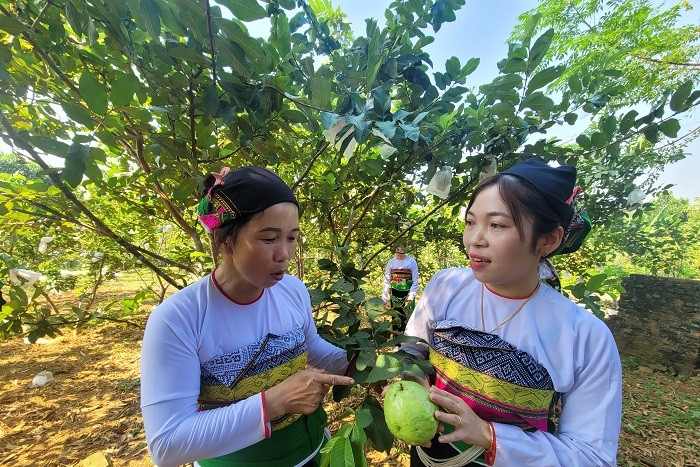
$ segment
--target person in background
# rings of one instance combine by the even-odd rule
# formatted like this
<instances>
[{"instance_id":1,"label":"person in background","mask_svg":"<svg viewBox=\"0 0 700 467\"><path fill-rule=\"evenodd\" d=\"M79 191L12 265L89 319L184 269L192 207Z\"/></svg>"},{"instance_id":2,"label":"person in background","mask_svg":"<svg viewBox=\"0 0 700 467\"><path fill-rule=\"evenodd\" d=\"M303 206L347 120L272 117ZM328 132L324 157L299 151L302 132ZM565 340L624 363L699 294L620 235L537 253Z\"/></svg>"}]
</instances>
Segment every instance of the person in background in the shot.
<instances>
[{"instance_id":1,"label":"person in background","mask_svg":"<svg viewBox=\"0 0 700 467\"><path fill-rule=\"evenodd\" d=\"M205 179L204 195L197 209L200 221L210 235L215 251L220 252L221 263L208 275L172 295L153 310L147 322L141 354L141 405L148 447L154 461L159 467L177 466L192 462L198 466L248 467L266 465L291 466L319 466L319 450L327 438L325 427L326 415L320 404L332 385L351 385L354 381L347 375L349 365L345 351L328 343L318 335L312 315L309 293L300 280L285 273L300 236L298 203L290 188L273 172L259 167L244 167L231 171L226 169Z\"/></svg>"},{"instance_id":2,"label":"person in background","mask_svg":"<svg viewBox=\"0 0 700 467\"><path fill-rule=\"evenodd\" d=\"M392 330L399 332L404 332L408 318L413 309L418 286L419 275L417 262L414 258L406 254L406 243L401 243L396 246L394 256L388 261L384 272L382 296L386 309L391 308L397 312L400 322L392 324Z\"/></svg>"},{"instance_id":3,"label":"person in background","mask_svg":"<svg viewBox=\"0 0 700 467\"><path fill-rule=\"evenodd\" d=\"M436 372L422 383L430 387L430 399L445 409L434 414L443 427L430 444L412 449L411 466L438 465L437 459L450 459L449 465L535 466L615 466L622 415L622 378L620 358L613 336L604 322L539 279L547 257L577 250L591 226L584 211L574 211L576 169L571 166L553 167L534 157L479 182L467 207L463 239L470 267L441 270L429 281L404 334L424 339L426 344L403 344L401 349L430 360Z\"/></svg>"}]
</instances>

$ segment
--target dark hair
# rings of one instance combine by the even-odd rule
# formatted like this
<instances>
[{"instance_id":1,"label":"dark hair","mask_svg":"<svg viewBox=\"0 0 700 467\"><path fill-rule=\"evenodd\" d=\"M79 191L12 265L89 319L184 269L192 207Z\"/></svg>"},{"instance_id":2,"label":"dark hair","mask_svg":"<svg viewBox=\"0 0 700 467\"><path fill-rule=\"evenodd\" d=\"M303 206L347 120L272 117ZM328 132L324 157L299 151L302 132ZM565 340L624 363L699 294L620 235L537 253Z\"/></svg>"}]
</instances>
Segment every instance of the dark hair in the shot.
<instances>
[{"instance_id":1,"label":"dark hair","mask_svg":"<svg viewBox=\"0 0 700 467\"><path fill-rule=\"evenodd\" d=\"M521 240L525 241L525 233L523 229L523 218L528 218L533 222L532 235L532 247L534 252L539 238L555 230L561 223L561 217L546 201L542 195L528 184L519 178L505 173L499 173L481 181L474 191L467 207L467 212L470 210L477 196L488 187L496 186L503 201L512 215Z\"/></svg>"}]
</instances>

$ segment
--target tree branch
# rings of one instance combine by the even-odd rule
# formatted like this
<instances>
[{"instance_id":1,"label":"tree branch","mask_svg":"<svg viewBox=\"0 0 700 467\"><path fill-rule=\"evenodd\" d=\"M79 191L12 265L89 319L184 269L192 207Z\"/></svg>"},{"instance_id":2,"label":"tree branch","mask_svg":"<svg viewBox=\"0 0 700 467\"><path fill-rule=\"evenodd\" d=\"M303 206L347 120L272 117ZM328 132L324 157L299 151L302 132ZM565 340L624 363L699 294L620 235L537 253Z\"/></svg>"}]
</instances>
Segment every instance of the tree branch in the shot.
<instances>
[{"instance_id":1,"label":"tree branch","mask_svg":"<svg viewBox=\"0 0 700 467\"><path fill-rule=\"evenodd\" d=\"M695 68L700 67L700 63L694 62L683 62L669 61L635 54L634 57L635 57L641 60L661 64L672 65L676 66L685 67Z\"/></svg>"},{"instance_id":2,"label":"tree branch","mask_svg":"<svg viewBox=\"0 0 700 467\"><path fill-rule=\"evenodd\" d=\"M216 86L217 85L216 62L216 57L214 43L214 37L212 29L211 21L210 0L205 0L205 7L207 27L211 58L211 64L213 85Z\"/></svg>"},{"instance_id":3,"label":"tree branch","mask_svg":"<svg viewBox=\"0 0 700 467\"><path fill-rule=\"evenodd\" d=\"M31 27L30 29L33 34L38 26L38 25L48 9L53 3L52 0L48 0L33 22Z\"/></svg>"},{"instance_id":4,"label":"tree branch","mask_svg":"<svg viewBox=\"0 0 700 467\"><path fill-rule=\"evenodd\" d=\"M170 214L173 218L174 222L194 241L196 250L202 252L203 246L196 230L190 227L177 209L172 203L159 181L154 179L152 183L157 194ZM151 175L151 169L143 154L143 136L140 134L133 134L137 141L136 150L131 152L146 175Z\"/></svg>"},{"instance_id":5,"label":"tree branch","mask_svg":"<svg viewBox=\"0 0 700 467\"><path fill-rule=\"evenodd\" d=\"M79 90L76 86L58 67L35 41L29 31L34 31L30 29L31 30L22 32L22 35L27 42L32 46L34 50L42 59L58 76L69 88L79 96L80 96ZM14 17L1 4L0 7L0 12L9 17ZM48 7L48 3L45 7Z\"/></svg>"},{"instance_id":6,"label":"tree branch","mask_svg":"<svg viewBox=\"0 0 700 467\"><path fill-rule=\"evenodd\" d=\"M323 153L328 147L330 143L329 144L326 140L319 148L314 155L313 155L304 172L291 186L293 192L299 185L308 175L313 166L316 161Z\"/></svg>"},{"instance_id":7,"label":"tree branch","mask_svg":"<svg viewBox=\"0 0 700 467\"><path fill-rule=\"evenodd\" d=\"M361 270L366 270L369 264L383 251L387 250L393 243L399 239L406 233L429 218L438 210L471 188L475 181L474 178L468 182L464 184L452 194L441 202L434 208L428 212L422 217L401 231L393 238L382 247L377 250L362 266Z\"/></svg>"},{"instance_id":8,"label":"tree branch","mask_svg":"<svg viewBox=\"0 0 700 467\"><path fill-rule=\"evenodd\" d=\"M351 234L357 227L368 211L373 201L376 197L380 191L380 186L376 186L370 195L367 201L361 214L353 224L348 230L344 239L341 245L346 246L350 239Z\"/></svg>"},{"instance_id":9,"label":"tree branch","mask_svg":"<svg viewBox=\"0 0 700 467\"><path fill-rule=\"evenodd\" d=\"M109 228L108 226L80 201L75 195L64 183L55 171L50 170L50 166L42 159L32 146L23 139L15 130L3 114L0 114L0 121L15 145L29 154L35 163L36 163L46 172L53 183L63 194L74 205L95 224L102 233L116 242L139 259L147 266L167 281L178 289L182 287L157 266L144 256L128 242Z\"/></svg>"}]
</instances>

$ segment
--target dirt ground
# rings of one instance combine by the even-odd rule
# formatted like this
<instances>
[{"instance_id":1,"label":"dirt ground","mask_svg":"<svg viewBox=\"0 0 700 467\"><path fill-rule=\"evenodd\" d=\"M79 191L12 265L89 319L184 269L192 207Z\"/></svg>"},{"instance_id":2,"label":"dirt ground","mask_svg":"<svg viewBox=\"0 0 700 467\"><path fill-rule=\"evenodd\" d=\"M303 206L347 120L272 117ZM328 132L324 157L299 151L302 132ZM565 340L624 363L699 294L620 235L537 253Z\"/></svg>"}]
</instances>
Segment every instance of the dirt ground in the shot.
<instances>
[{"instance_id":1,"label":"dirt ground","mask_svg":"<svg viewBox=\"0 0 700 467\"><path fill-rule=\"evenodd\" d=\"M27 344L21 338L0 342L0 465L25 466L67 466L94 467L117 466L137 467L154 466L147 451L139 406L139 359L142 328L115 323L110 323L83 329L79 333L67 331L64 335L44 343ZM620 442L619 465L688 467L700 465L700 386L698 378L679 378L649 369L625 366L624 382L626 405ZM369 465L394 467L408 465L406 451L396 448L389 454L368 451ZM28 388L34 376L44 370L52 371L55 379L44 387ZM673 416L695 418L696 424L673 423Z\"/></svg>"}]
</instances>

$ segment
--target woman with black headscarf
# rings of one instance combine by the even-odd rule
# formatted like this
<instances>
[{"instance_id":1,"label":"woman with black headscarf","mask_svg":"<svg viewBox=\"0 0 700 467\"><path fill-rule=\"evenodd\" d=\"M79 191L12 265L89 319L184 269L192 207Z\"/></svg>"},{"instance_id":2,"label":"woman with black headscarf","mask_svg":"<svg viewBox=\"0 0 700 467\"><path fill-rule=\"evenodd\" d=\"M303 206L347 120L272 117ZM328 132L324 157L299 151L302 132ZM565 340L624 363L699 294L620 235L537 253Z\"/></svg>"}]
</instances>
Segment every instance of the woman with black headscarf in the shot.
<instances>
[{"instance_id":1,"label":"woman with black headscarf","mask_svg":"<svg viewBox=\"0 0 700 467\"><path fill-rule=\"evenodd\" d=\"M354 384L348 373L346 352L330 344L318 335L312 315L308 291L299 279L284 273L294 254L299 234L299 205L290 188L274 172L258 167L246 167L210 175L205 181L204 195L196 210L200 221L209 234L222 260L212 273L172 295L154 310L149 318L144 336L141 360L141 404L148 446L155 463L161 467L174 466L192 462L201 467L306 466L318 465L319 450L327 438L325 429L326 415L320 404L331 386Z\"/></svg>"},{"instance_id":2,"label":"woman with black headscarf","mask_svg":"<svg viewBox=\"0 0 700 467\"><path fill-rule=\"evenodd\" d=\"M435 413L443 428L429 445L412 448L411 466L440 466L488 465L508 467L577 466L615 466L621 420L621 364L615 341L605 323L539 279L541 271L549 271L547 257L576 250L591 227L584 211L574 212L573 204L580 191L575 185L576 171L573 166L551 166L533 157L479 183L467 207L463 240L471 267L441 270L430 280L407 326L406 335L423 338L428 345L402 345L402 349L430 360L436 372L423 384L430 386L431 400L446 409ZM562 407L556 418L555 407Z\"/></svg>"}]
</instances>

